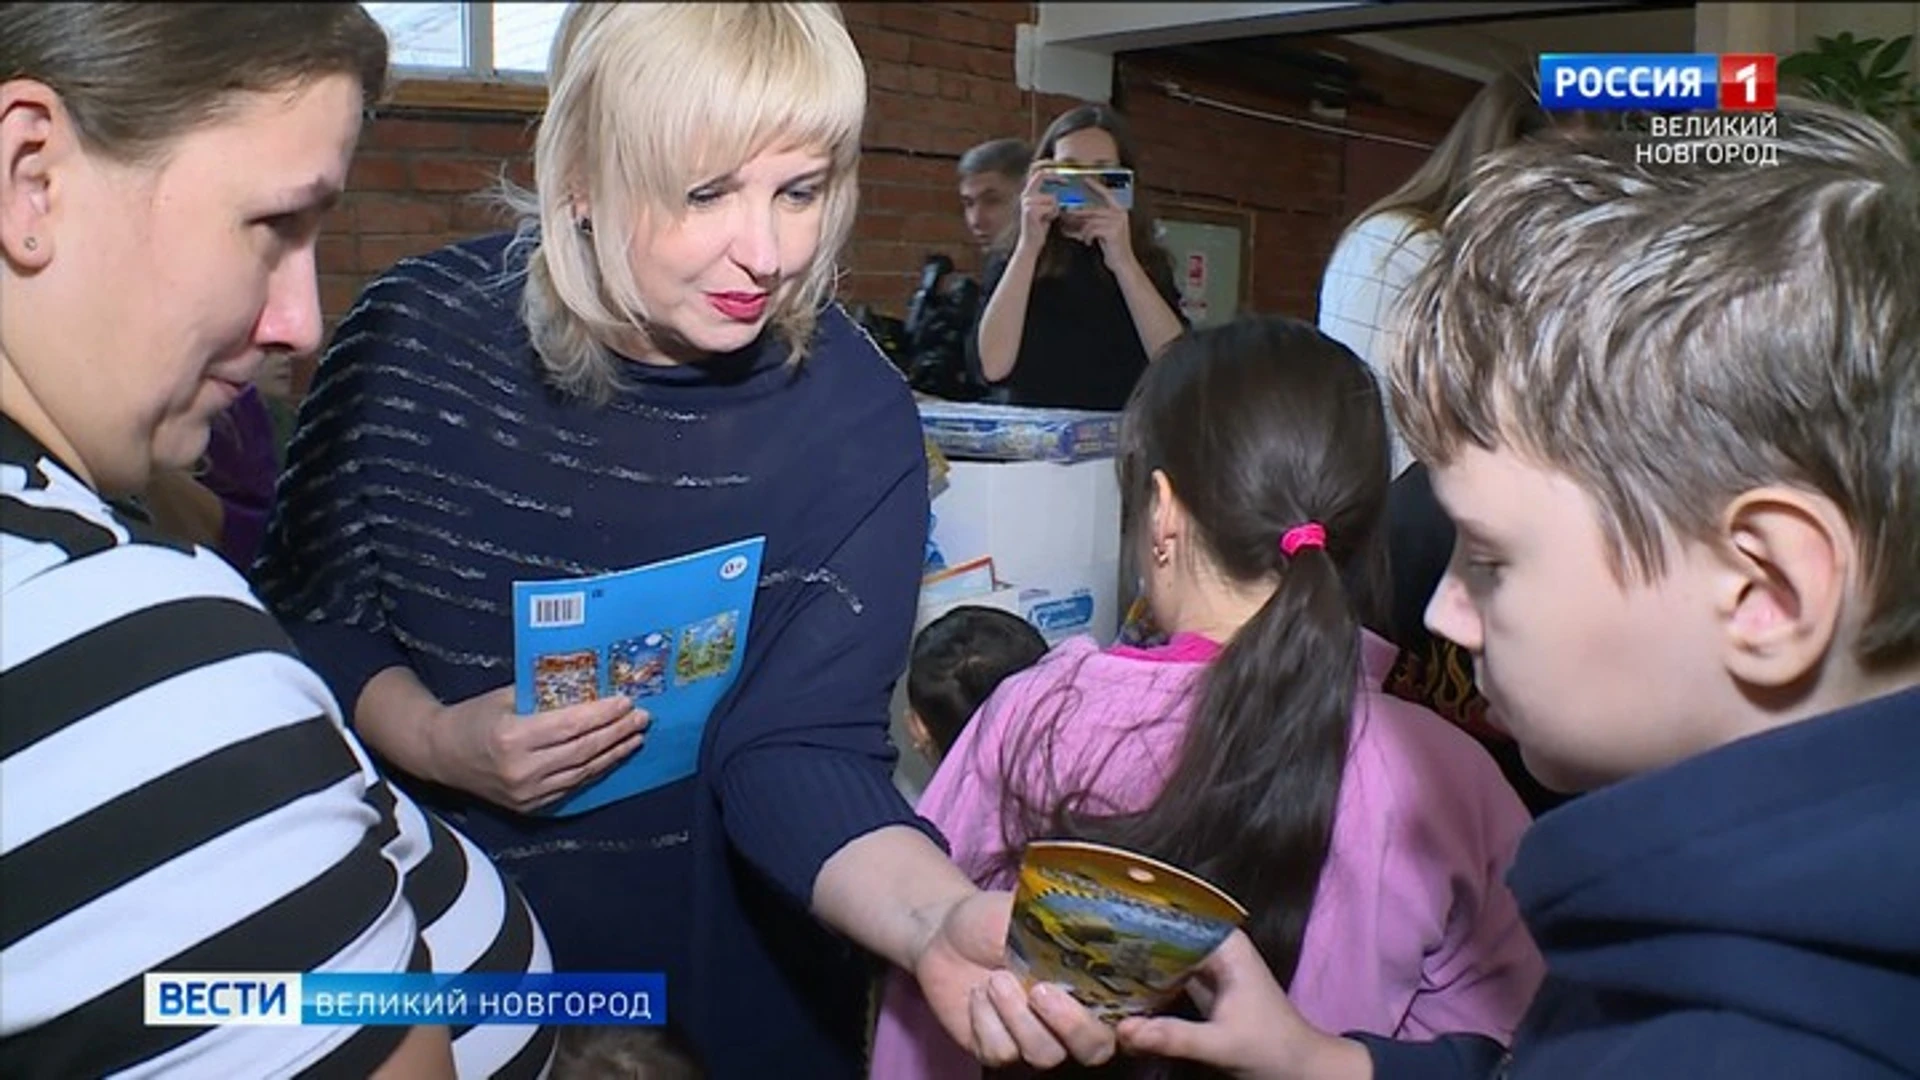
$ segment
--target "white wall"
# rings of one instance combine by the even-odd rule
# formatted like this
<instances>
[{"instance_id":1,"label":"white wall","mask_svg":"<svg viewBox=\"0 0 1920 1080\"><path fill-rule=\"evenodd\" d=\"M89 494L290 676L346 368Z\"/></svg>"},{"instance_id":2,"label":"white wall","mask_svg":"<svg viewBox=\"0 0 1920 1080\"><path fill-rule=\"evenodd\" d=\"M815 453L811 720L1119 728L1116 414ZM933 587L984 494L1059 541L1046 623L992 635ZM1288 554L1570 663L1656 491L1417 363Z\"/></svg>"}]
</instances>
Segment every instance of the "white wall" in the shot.
<instances>
[{"instance_id":1,"label":"white wall","mask_svg":"<svg viewBox=\"0 0 1920 1080\"><path fill-rule=\"evenodd\" d=\"M1774 52L1782 55L1814 47L1816 36L1834 37L1843 31L1851 31L1855 37L1889 39L1907 34L1920 35L1920 3L1843 2L1839 3L1715 3L1696 4L1696 50L1703 52ZM1908 68L1920 80L1920 50L1912 50L1907 56Z\"/></svg>"},{"instance_id":2,"label":"white wall","mask_svg":"<svg viewBox=\"0 0 1920 1080\"><path fill-rule=\"evenodd\" d=\"M1345 39L1403 59L1485 82L1498 68L1528 69L1537 54L1551 52L1686 52L1694 49L1694 12L1688 8L1658 8L1544 16L1347 35Z\"/></svg>"}]
</instances>

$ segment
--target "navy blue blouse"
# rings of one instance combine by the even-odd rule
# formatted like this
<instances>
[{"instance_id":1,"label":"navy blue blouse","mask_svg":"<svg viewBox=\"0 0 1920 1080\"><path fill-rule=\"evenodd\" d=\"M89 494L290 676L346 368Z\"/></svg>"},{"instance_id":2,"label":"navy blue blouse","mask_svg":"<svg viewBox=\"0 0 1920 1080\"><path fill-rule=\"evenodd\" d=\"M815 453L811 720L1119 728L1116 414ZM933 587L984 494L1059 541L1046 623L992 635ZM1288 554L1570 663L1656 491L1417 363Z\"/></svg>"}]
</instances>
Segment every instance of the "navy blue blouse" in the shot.
<instances>
[{"instance_id":1,"label":"navy blue blouse","mask_svg":"<svg viewBox=\"0 0 1920 1080\"><path fill-rule=\"evenodd\" d=\"M340 326L303 404L258 573L261 592L349 711L375 673L405 664L443 701L453 703L512 682L511 581L621 569L753 535L769 538L741 674L708 723L695 778L573 818L523 817L457 793L412 786L478 841L525 890L551 940L558 970L666 971L668 1015L690 1035L714 1076L849 1076L858 1073L871 960L806 913L820 865L846 842L883 825L907 824L935 835L893 788L887 707L909 645L928 518L927 470L916 412L906 383L838 305L823 310L809 356L795 367L774 337L695 367L626 366L630 386L603 408L562 397L544 382L518 310L524 279L503 234L404 260L369 285Z\"/></svg>"}]
</instances>

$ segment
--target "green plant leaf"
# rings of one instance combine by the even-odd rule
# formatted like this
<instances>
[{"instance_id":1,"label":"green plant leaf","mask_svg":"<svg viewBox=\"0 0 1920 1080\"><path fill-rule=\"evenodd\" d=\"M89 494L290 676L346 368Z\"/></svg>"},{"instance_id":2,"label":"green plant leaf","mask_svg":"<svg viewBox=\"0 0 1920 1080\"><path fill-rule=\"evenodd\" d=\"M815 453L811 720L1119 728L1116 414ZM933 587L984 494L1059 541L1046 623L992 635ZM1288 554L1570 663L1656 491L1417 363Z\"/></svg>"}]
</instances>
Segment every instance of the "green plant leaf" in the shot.
<instances>
[{"instance_id":1,"label":"green plant leaf","mask_svg":"<svg viewBox=\"0 0 1920 1080\"><path fill-rule=\"evenodd\" d=\"M1848 65L1857 68L1881 45L1881 39L1876 38L1859 41L1854 43L1847 49L1845 54Z\"/></svg>"},{"instance_id":2,"label":"green plant leaf","mask_svg":"<svg viewBox=\"0 0 1920 1080\"><path fill-rule=\"evenodd\" d=\"M1912 44L1913 35L1909 34L1892 40L1881 49L1869 67L1868 74L1873 75L1881 75L1892 71L1904 59ZM1901 72L1902 77L1907 73Z\"/></svg>"},{"instance_id":3,"label":"green plant leaf","mask_svg":"<svg viewBox=\"0 0 1920 1080\"><path fill-rule=\"evenodd\" d=\"M1782 59L1777 66L1777 75L1784 79L1795 79L1804 78L1819 68L1819 59L1809 54L1796 53Z\"/></svg>"},{"instance_id":4,"label":"green plant leaf","mask_svg":"<svg viewBox=\"0 0 1920 1080\"><path fill-rule=\"evenodd\" d=\"M1800 93L1869 114L1891 124L1912 126L1911 117L1902 115L1920 107L1920 86L1915 86L1908 72L1899 66L1912 46L1912 34L1889 40L1877 38L1855 39L1850 31L1843 31L1834 37L1815 37L1816 49L1799 51L1782 59L1779 76L1796 84Z\"/></svg>"}]
</instances>

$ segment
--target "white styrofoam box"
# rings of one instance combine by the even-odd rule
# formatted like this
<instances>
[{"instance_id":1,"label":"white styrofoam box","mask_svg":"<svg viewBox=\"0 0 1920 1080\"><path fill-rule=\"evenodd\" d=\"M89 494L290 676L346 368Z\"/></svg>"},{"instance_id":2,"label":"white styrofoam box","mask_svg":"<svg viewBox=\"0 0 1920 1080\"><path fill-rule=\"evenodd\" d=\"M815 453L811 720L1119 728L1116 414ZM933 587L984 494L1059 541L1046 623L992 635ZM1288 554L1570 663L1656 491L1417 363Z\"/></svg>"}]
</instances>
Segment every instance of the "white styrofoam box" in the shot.
<instances>
[{"instance_id":1,"label":"white styrofoam box","mask_svg":"<svg viewBox=\"0 0 1920 1080\"><path fill-rule=\"evenodd\" d=\"M933 498L933 541L950 564L981 555L991 555L999 579L1018 586L1036 586L1061 569L1120 563L1120 495L1113 459L1104 458L1069 464L1046 462L952 462L944 488Z\"/></svg>"},{"instance_id":2,"label":"white styrofoam box","mask_svg":"<svg viewBox=\"0 0 1920 1080\"><path fill-rule=\"evenodd\" d=\"M917 616L915 634L946 613L960 606L982 606L1010 612L1031 622L1050 645L1077 634L1091 634L1103 644L1110 643L1118 632L1120 591L1118 564L1108 563L1049 572L987 592L933 604L923 604Z\"/></svg>"},{"instance_id":3,"label":"white styrofoam box","mask_svg":"<svg viewBox=\"0 0 1920 1080\"><path fill-rule=\"evenodd\" d=\"M963 606L977 606L997 609L1017 615L1023 615L1019 603L1021 589L1011 586L1005 586L990 591L937 603L923 603L917 613L915 631L916 635L928 625L953 609Z\"/></svg>"}]
</instances>

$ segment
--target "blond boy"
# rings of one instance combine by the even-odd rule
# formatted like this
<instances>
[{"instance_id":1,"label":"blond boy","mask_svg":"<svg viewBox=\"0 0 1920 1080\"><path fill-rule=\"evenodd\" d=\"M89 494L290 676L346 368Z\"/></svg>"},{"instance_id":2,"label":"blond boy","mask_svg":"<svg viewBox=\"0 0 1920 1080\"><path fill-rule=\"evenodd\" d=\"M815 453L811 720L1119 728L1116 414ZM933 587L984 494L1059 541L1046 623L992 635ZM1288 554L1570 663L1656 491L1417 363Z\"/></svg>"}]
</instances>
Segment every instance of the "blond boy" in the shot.
<instances>
[{"instance_id":1,"label":"blond boy","mask_svg":"<svg viewBox=\"0 0 1920 1080\"><path fill-rule=\"evenodd\" d=\"M1300 1020L1245 939L1236 937L1211 961L1203 990L1209 1021L1131 1020L1119 1032L1123 1048L1202 1060L1242 1077L1872 1078L1920 1075L1920 177L1894 133L1854 113L1782 99L1776 165L1641 165L1622 136L1514 148L1491 158L1477 187L1441 229L1441 253L1410 295L1406 345L1393 370L1393 407L1460 535L1450 568L1427 610L1428 625L1473 653L1479 685L1543 782L1590 794L1545 816L1525 839L1510 879L1550 973L1512 1048L1461 1036L1418 1045L1316 1032Z\"/></svg>"}]
</instances>

